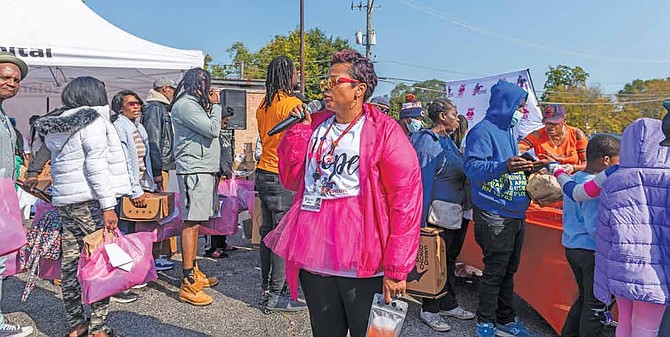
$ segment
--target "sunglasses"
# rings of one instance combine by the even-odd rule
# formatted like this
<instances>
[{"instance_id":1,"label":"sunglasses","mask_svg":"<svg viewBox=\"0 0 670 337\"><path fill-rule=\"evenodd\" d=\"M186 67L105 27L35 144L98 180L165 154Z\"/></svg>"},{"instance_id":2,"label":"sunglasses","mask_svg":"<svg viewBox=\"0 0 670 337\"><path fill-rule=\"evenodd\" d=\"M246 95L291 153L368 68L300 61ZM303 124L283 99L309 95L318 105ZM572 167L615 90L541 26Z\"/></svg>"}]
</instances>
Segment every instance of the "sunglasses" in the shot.
<instances>
[{"instance_id":1,"label":"sunglasses","mask_svg":"<svg viewBox=\"0 0 670 337\"><path fill-rule=\"evenodd\" d=\"M360 83L360 81L348 78L336 76L330 76L325 79L321 80L320 83L322 90L326 90L335 88L337 86L342 83L350 83L355 84Z\"/></svg>"},{"instance_id":2,"label":"sunglasses","mask_svg":"<svg viewBox=\"0 0 670 337\"><path fill-rule=\"evenodd\" d=\"M126 107L132 108L137 107L141 107L141 103L137 101L133 101L135 102L130 102L126 103Z\"/></svg>"}]
</instances>

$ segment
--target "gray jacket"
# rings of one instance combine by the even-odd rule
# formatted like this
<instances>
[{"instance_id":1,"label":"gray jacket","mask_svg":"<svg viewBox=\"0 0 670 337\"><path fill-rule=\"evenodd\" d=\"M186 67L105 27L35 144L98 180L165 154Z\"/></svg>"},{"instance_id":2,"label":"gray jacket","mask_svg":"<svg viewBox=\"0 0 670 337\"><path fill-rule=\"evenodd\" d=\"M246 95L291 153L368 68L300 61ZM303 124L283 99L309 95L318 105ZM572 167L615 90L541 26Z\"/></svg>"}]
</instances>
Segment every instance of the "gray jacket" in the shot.
<instances>
[{"instance_id":1,"label":"gray jacket","mask_svg":"<svg viewBox=\"0 0 670 337\"><path fill-rule=\"evenodd\" d=\"M221 106L217 104L213 105L211 113L207 113L199 104L195 97L189 95L185 95L173 104L172 111L172 119L175 137L174 148L177 174L186 174L205 173L218 174L220 170L220 145L218 139L221 127Z\"/></svg>"},{"instance_id":2,"label":"gray jacket","mask_svg":"<svg viewBox=\"0 0 670 337\"><path fill-rule=\"evenodd\" d=\"M134 123L125 116L120 113L113 124L118 134L126 161L128 173L130 180L132 193L131 198L139 198L145 191L155 191L154 177L152 171L152 164L150 158L150 149L146 131L140 123ZM146 152L145 161L146 171L144 175L140 176L138 156L133 135L136 131L140 134L146 148Z\"/></svg>"},{"instance_id":3,"label":"gray jacket","mask_svg":"<svg viewBox=\"0 0 670 337\"><path fill-rule=\"evenodd\" d=\"M7 117L0 106L0 177L10 177L16 180L15 164L15 153L16 135Z\"/></svg>"},{"instance_id":4,"label":"gray jacket","mask_svg":"<svg viewBox=\"0 0 670 337\"><path fill-rule=\"evenodd\" d=\"M151 160L154 176L160 175L162 171L175 170L175 162L173 150L173 144L174 136L171 118L168 112L169 101L160 93L151 89L142 110L142 124L147 132L151 154L150 160Z\"/></svg>"}]
</instances>

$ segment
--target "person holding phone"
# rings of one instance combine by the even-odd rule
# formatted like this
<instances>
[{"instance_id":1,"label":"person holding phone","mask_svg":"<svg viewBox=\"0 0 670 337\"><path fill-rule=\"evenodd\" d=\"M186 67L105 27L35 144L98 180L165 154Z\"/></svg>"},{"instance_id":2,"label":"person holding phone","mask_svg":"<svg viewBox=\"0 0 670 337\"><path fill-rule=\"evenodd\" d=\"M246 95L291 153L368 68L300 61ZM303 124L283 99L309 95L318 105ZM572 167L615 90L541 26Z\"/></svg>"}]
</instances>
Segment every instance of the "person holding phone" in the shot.
<instances>
[{"instance_id":1,"label":"person holding phone","mask_svg":"<svg viewBox=\"0 0 670 337\"><path fill-rule=\"evenodd\" d=\"M285 260L288 284L293 298L297 297L298 277L304 292L314 336L365 336L374 294L383 292L386 302L405 293L407 276L414 267L418 248L421 218L422 188L420 170L416 154L397 122L366 102L378 84L373 62L352 49L334 53L326 78L321 82L326 109L312 115L299 104L292 111L293 116L305 116L304 120L288 129L278 149L279 175L284 188L298 192L290 209L276 228L265 237L265 244Z\"/></svg>"},{"instance_id":2,"label":"person holding phone","mask_svg":"<svg viewBox=\"0 0 670 337\"><path fill-rule=\"evenodd\" d=\"M465 173L471 183L475 237L483 252L484 269L480 287L477 330L477 337L493 337L496 333L527 337L532 335L516 317L513 307L514 291L514 275L519 265L525 230L525 219L530 200L525 191L526 183L525 171L536 169L541 164L518 156L518 149L513 137L512 129L523 117L523 109L528 93L517 85L501 80L491 88L491 96L486 117L469 131L465 149Z\"/></svg>"},{"instance_id":3,"label":"person holding phone","mask_svg":"<svg viewBox=\"0 0 670 337\"><path fill-rule=\"evenodd\" d=\"M199 225L209 220L218 210L218 177L220 169L220 145L218 139L221 127L221 107L219 103L219 93L211 88L211 74L202 68L194 68L187 71L175 90L176 94L171 104L172 117L175 137L174 149L181 204L181 214L184 221L182 232L183 276L180 288L179 300L197 306L210 305L214 299L201 290L218 285L218 279L214 277L207 277L199 268L195 261L196 256Z\"/></svg>"},{"instance_id":4,"label":"person holding phone","mask_svg":"<svg viewBox=\"0 0 670 337\"><path fill-rule=\"evenodd\" d=\"M563 165L564 170L570 174L584 170L586 166L586 149L588 142L588 137L581 129L567 125L566 120L567 110L563 105L557 104L551 104L546 106L543 112L543 121L544 127L529 134L518 142L518 147L521 154L532 149L537 158L545 164L552 162L558 162Z\"/></svg>"}]
</instances>

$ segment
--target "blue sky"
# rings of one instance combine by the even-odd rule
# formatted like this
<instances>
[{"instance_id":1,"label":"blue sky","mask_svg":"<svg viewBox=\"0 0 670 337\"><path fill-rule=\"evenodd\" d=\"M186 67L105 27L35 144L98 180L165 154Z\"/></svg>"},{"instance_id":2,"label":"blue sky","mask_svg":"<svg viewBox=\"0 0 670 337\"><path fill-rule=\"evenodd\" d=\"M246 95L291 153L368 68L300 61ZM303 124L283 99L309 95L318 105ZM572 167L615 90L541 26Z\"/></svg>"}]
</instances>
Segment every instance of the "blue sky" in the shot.
<instances>
[{"instance_id":1,"label":"blue sky","mask_svg":"<svg viewBox=\"0 0 670 337\"><path fill-rule=\"evenodd\" d=\"M372 50L378 62L376 68L379 76L420 80L435 78L449 80L477 77L471 74L486 76L530 67L536 89L540 90L545 80L544 73L551 64L580 65L590 73L590 83L601 85L607 93L613 93L634 79L670 77L670 21L667 16L670 11L670 0L618 1L605 0L563 1L493 0L487 1L419 0L375 0L382 7L374 11L373 25L377 32L377 44ZM126 0L86 0L87 5L107 20L130 33L154 42L184 49L199 49L211 54L217 63L227 63L230 59L225 50L236 41L243 41L253 52L261 47L275 35L285 33L299 26L299 0L189 0L136 1ZM305 0L305 28L319 27L329 34L348 39L353 46L356 29L365 29L365 13L357 10L351 11L351 0ZM381 82L376 94L388 94L395 84Z\"/></svg>"}]
</instances>

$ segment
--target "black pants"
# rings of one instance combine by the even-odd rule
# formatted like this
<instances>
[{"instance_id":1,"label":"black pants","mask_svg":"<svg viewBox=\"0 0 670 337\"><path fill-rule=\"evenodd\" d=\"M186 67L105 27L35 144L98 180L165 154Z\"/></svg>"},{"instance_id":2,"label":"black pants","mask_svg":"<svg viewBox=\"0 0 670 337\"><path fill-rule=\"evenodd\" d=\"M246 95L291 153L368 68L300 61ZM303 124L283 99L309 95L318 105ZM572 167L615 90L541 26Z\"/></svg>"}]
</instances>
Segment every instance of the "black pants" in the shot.
<instances>
[{"instance_id":1,"label":"black pants","mask_svg":"<svg viewBox=\"0 0 670 337\"><path fill-rule=\"evenodd\" d=\"M441 311L448 311L459 307L455 292L455 281L456 283L455 268L457 259L462 249L467 231L469 220L463 219L461 228L457 230L444 230L441 236L445 242L447 250L447 259L446 263L447 275L447 281L445 285L444 290L447 294L443 297L439 299L423 299L423 311L434 313Z\"/></svg>"},{"instance_id":2,"label":"black pants","mask_svg":"<svg viewBox=\"0 0 670 337\"><path fill-rule=\"evenodd\" d=\"M566 248L566 257L575 276L579 291L579 295L569 312L561 333L561 337L600 337L603 331L602 314L606 309L606 305L595 298L593 289L594 283L595 257L595 251L583 249L570 249Z\"/></svg>"},{"instance_id":3,"label":"black pants","mask_svg":"<svg viewBox=\"0 0 670 337\"><path fill-rule=\"evenodd\" d=\"M658 336L670 336L670 307L666 307L661 323L659 332Z\"/></svg>"},{"instance_id":4,"label":"black pants","mask_svg":"<svg viewBox=\"0 0 670 337\"><path fill-rule=\"evenodd\" d=\"M368 320L374 294L382 292L382 277L366 278L351 278L331 276L321 276L302 270L300 274L300 280L309 311L313 337L345 337L349 331L352 337L362 337L366 335Z\"/></svg>"},{"instance_id":5,"label":"black pants","mask_svg":"<svg viewBox=\"0 0 670 337\"><path fill-rule=\"evenodd\" d=\"M279 180L279 175L265 170L257 169L256 174L255 186L261 200L261 204L263 220L260 229L261 242L260 247L260 252L262 279L262 287L264 291L267 290L274 294L278 294L284 289L285 279L284 262L282 258L273 253L265 244L263 240L267 234L277 227L282 218L290 208L294 196L292 192L285 189Z\"/></svg>"},{"instance_id":6,"label":"black pants","mask_svg":"<svg viewBox=\"0 0 670 337\"><path fill-rule=\"evenodd\" d=\"M514 321L515 313L513 308L514 290L514 274L518 270L525 231L525 219L505 218L501 216L475 207L473 214L475 226L475 238L482 250L484 266L483 275L480 282L479 303L477 313L478 321L482 323L493 323L506 324Z\"/></svg>"}]
</instances>

